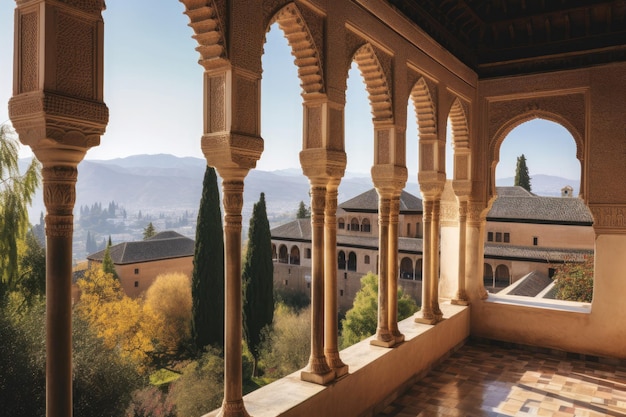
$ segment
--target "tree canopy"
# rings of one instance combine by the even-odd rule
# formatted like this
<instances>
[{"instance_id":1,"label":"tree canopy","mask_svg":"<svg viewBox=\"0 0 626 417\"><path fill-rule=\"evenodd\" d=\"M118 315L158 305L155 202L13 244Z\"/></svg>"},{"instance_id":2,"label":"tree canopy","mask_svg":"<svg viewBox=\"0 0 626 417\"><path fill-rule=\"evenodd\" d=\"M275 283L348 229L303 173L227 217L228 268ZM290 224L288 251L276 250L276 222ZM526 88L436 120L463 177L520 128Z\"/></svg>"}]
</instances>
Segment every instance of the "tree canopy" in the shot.
<instances>
[{"instance_id":1,"label":"tree canopy","mask_svg":"<svg viewBox=\"0 0 626 417\"><path fill-rule=\"evenodd\" d=\"M143 232L143 239L146 240L156 235L156 229L152 223L151 221L146 227Z\"/></svg>"},{"instance_id":2,"label":"tree canopy","mask_svg":"<svg viewBox=\"0 0 626 417\"><path fill-rule=\"evenodd\" d=\"M191 291L192 295L192 337L197 348L202 349L211 344L221 347L224 343L224 246L219 194L215 169L207 166L203 182L203 189L197 220Z\"/></svg>"},{"instance_id":3,"label":"tree canopy","mask_svg":"<svg viewBox=\"0 0 626 417\"><path fill-rule=\"evenodd\" d=\"M377 325L378 297L378 279L377 275L370 272L361 278L361 287L355 297L352 308L346 313L346 317L342 322L342 347L348 347L372 335L376 332ZM398 288L398 320L403 320L416 312L418 308L414 300L400 288Z\"/></svg>"},{"instance_id":4,"label":"tree canopy","mask_svg":"<svg viewBox=\"0 0 626 417\"><path fill-rule=\"evenodd\" d=\"M21 175L18 162L19 158L19 147L15 133L10 126L3 124L0 128L0 298L8 291L16 288L19 278L18 242L24 238L29 227L28 207L31 203L36 190L40 183L40 164L34 157L25 172Z\"/></svg>"},{"instance_id":5,"label":"tree canopy","mask_svg":"<svg viewBox=\"0 0 626 417\"><path fill-rule=\"evenodd\" d=\"M581 302L592 302L593 294L594 264L594 256L586 256L583 262L566 262L556 268L556 272L553 277L557 291L556 299Z\"/></svg>"},{"instance_id":6,"label":"tree canopy","mask_svg":"<svg viewBox=\"0 0 626 417\"><path fill-rule=\"evenodd\" d=\"M250 351L254 358L254 370L252 374L256 375L263 329L272 323L274 311L273 286L273 265L271 249L271 234L266 212L265 195L261 193L259 201L254 204L252 218L251 216L248 238L248 246L243 269L244 301L243 305L244 323L244 335Z\"/></svg>"},{"instance_id":7,"label":"tree canopy","mask_svg":"<svg viewBox=\"0 0 626 417\"><path fill-rule=\"evenodd\" d=\"M514 183L515 186L520 186L530 192L531 190L531 178L530 178L525 156L523 154L517 158L517 162Z\"/></svg>"},{"instance_id":8,"label":"tree canopy","mask_svg":"<svg viewBox=\"0 0 626 417\"><path fill-rule=\"evenodd\" d=\"M298 219L310 218L311 216L310 209L306 207L305 203L302 201L300 201L296 217Z\"/></svg>"}]
</instances>

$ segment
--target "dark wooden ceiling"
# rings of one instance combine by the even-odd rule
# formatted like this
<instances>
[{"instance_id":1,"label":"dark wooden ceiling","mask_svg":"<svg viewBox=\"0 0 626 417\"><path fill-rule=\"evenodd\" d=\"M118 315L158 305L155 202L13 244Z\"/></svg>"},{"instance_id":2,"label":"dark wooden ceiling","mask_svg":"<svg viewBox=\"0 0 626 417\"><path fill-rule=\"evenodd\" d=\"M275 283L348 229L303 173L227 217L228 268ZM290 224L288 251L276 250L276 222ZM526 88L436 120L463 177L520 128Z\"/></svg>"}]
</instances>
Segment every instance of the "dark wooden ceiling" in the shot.
<instances>
[{"instance_id":1,"label":"dark wooden ceiling","mask_svg":"<svg viewBox=\"0 0 626 417\"><path fill-rule=\"evenodd\" d=\"M463 62L475 70L481 78L529 73L581 67L617 61L626 61L626 0L603 1L599 0L387 0L390 4L413 21Z\"/></svg>"}]
</instances>

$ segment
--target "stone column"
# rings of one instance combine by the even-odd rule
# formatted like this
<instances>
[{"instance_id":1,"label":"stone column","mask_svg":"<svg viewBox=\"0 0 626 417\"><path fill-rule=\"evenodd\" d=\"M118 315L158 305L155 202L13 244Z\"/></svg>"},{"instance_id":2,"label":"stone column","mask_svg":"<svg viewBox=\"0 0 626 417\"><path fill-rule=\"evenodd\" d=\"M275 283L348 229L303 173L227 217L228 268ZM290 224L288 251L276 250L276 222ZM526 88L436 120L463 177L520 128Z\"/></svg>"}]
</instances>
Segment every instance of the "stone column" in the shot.
<instances>
[{"instance_id":1,"label":"stone column","mask_svg":"<svg viewBox=\"0 0 626 417\"><path fill-rule=\"evenodd\" d=\"M466 259L467 245L466 241L467 221L467 209L468 203L466 199L459 199L459 248L458 283L458 289L455 297L451 302L452 304L461 305L468 305L469 301L467 297L466 288Z\"/></svg>"},{"instance_id":2,"label":"stone column","mask_svg":"<svg viewBox=\"0 0 626 417\"><path fill-rule=\"evenodd\" d=\"M431 237L432 210L433 202L427 199L423 199L423 242L422 265L422 302L421 309L415 319L416 323L433 324L436 322L432 308L431 275L431 265L432 259L431 255L432 247L430 239Z\"/></svg>"},{"instance_id":3,"label":"stone column","mask_svg":"<svg viewBox=\"0 0 626 417\"><path fill-rule=\"evenodd\" d=\"M391 347L395 344L395 340L390 332L388 324L389 316L389 292L388 288L389 280L389 216L391 195L381 188L377 188L379 202L378 203L379 241L378 283L378 319L375 337L370 343L376 346Z\"/></svg>"},{"instance_id":4,"label":"stone column","mask_svg":"<svg viewBox=\"0 0 626 417\"><path fill-rule=\"evenodd\" d=\"M15 13L15 50L13 96L9 103L9 115L22 143L29 146L42 164L43 190L46 215L46 416L51 417L72 417L72 302L71 298L72 268L73 212L76 196L77 167L90 147L97 146L108 122L108 110L103 101L103 23L101 13L104 7L103 0L87 0L79 2L40 1L18 1Z\"/></svg>"},{"instance_id":5,"label":"stone column","mask_svg":"<svg viewBox=\"0 0 626 417\"><path fill-rule=\"evenodd\" d=\"M224 397L221 410L217 416L248 416L242 397L242 291L241 266L241 246L243 194L244 184L243 179L247 174L248 170L224 169L217 169L222 178L224 217L225 279L225 334L224 357L225 368L224 377Z\"/></svg>"},{"instance_id":6,"label":"stone column","mask_svg":"<svg viewBox=\"0 0 626 417\"><path fill-rule=\"evenodd\" d=\"M405 338L403 334L399 331L398 324L398 278L399 274L398 261L398 241L399 235L398 230L400 198L400 191L395 193L391 199L389 221L389 244L388 275L389 279L388 294L389 305L388 326L396 344L403 342Z\"/></svg>"},{"instance_id":7,"label":"stone column","mask_svg":"<svg viewBox=\"0 0 626 417\"><path fill-rule=\"evenodd\" d=\"M486 221L485 215L487 211L485 203L476 203L470 201L467 205L466 242L466 276L465 274L466 293L468 297L468 301L484 299L488 298L488 293L485 289L483 280L484 248L484 233Z\"/></svg>"},{"instance_id":8,"label":"stone column","mask_svg":"<svg viewBox=\"0 0 626 417\"><path fill-rule=\"evenodd\" d=\"M311 355L306 369L301 372L301 380L324 385L335 379L335 374L330 368L324 355L324 259L324 217L326 198L326 180L310 178L311 189L311 238L312 242L311 281Z\"/></svg>"},{"instance_id":9,"label":"stone column","mask_svg":"<svg viewBox=\"0 0 626 417\"><path fill-rule=\"evenodd\" d=\"M433 209L430 240L432 249L430 254L431 256L431 303L433 315L434 315L437 322L441 320L443 316L439 306L439 275L440 255L439 251L440 243L440 194L433 202Z\"/></svg>"},{"instance_id":10,"label":"stone column","mask_svg":"<svg viewBox=\"0 0 626 417\"><path fill-rule=\"evenodd\" d=\"M324 263L325 325L325 338L324 351L326 358L328 364L338 378L348 373L348 367L340 358L338 348L338 301L337 294L338 290L337 279L336 247L337 245L337 221L336 216L339 179L331 179L328 183L326 191L325 220L324 218Z\"/></svg>"}]
</instances>

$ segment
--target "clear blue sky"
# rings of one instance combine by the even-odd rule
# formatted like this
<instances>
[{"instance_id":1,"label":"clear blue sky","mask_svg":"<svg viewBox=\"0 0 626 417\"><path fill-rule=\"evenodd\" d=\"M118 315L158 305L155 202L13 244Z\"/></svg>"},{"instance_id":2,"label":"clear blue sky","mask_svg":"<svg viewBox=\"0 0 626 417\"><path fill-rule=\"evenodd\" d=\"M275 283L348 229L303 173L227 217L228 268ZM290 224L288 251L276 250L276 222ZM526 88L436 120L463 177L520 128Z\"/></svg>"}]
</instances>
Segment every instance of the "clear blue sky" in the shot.
<instances>
[{"instance_id":1,"label":"clear blue sky","mask_svg":"<svg viewBox=\"0 0 626 417\"><path fill-rule=\"evenodd\" d=\"M104 12L105 28L105 100L110 110L110 120L100 146L89 151L86 159L109 159L143 153L168 153L180 156L203 157L200 148L200 138L202 134L202 67L197 63L198 57L183 5L176 1L158 2L143 0L107 0L107 8ZM268 34L263 63L262 106L262 135L265 140L265 151L256 168L267 170L299 167L298 155L302 145L302 105L297 71L285 39L276 26ZM578 180L581 168L575 157L575 144L570 134L559 125L544 121L532 121L513 130L502 146L496 178L514 176L517 155L525 153L531 175L548 174ZM373 160L373 138L370 108L362 79L355 67L349 73L346 110L346 150L348 154L348 172L369 173ZM13 23L14 0L2 0L0 4L0 103L0 123L8 119L7 103L12 93ZM410 107L407 130L407 163L410 181L415 182L417 174L417 134L413 109ZM21 156L29 155L29 149L24 147Z\"/></svg>"}]
</instances>

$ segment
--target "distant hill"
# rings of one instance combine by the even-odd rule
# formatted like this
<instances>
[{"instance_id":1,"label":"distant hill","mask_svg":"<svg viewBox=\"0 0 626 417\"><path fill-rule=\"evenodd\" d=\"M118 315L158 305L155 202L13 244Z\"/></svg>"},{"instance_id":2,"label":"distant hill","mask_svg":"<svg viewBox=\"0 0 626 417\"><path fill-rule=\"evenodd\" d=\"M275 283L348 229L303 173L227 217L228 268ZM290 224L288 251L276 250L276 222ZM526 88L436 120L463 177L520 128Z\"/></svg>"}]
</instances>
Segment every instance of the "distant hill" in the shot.
<instances>
[{"instance_id":1,"label":"distant hill","mask_svg":"<svg viewBox=\"0 0 626 417\"><path fill-rule=\"evenodd\" d=\"M165 154L151 155L138 155L108 160L84 160L78 167L76 214L81 206L89 206L98 202L105 204L114 201L131 213L141 210L144 214L164 212L176 210L196 213L199 204L206 161L200 158L181 157ZM294 216L300 200L309 205L309 182L299 168L271 171L251 170L245 182L243 215L245 227L253 207L261 192L265 193L269 218L272 223L288 220ZM580 181L545 175L533 175L531 179L533 193L546 196L558 196L562 187L570 184L577 196ZM372 188L373 184L370 177L362 174L346 173L340 185L338 199L340 203ZM42 193L39 189L30 212L32 222L38 222L40 213L44 210ZM419 196L419 189L415 178L410 178L404 190ZM513 177L496 180L498 186L513 185ZM22 166L26 166L28 160L20 160Z\"/></svg>"}]
</instances>

